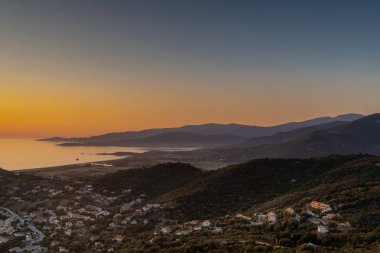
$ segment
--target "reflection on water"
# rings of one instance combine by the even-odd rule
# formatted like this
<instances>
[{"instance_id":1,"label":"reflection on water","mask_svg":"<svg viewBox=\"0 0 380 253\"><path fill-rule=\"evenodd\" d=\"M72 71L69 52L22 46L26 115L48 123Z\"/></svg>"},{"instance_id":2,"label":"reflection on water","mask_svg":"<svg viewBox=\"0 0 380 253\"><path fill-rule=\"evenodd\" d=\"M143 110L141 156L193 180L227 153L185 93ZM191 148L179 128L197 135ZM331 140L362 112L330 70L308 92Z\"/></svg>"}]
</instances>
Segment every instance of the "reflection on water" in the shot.
<instances>
[{"instance_id":1,"label":"reflection on water","mask_svg":"<svg viewBox=\"0 0 380 253\"><path fill-rule=\"evenodd\" d=\"M122 147L66 147L58 146L54 143L44 142L38 142L31 139L7 139L0 138L0 167L7 170L15 170L33 168L37 168L55 166L69 164L90 162L120 158L112 155L96 155L99 153L130 152L140 153L152 149L146 148Z\"/></svg>"}]
</instances>

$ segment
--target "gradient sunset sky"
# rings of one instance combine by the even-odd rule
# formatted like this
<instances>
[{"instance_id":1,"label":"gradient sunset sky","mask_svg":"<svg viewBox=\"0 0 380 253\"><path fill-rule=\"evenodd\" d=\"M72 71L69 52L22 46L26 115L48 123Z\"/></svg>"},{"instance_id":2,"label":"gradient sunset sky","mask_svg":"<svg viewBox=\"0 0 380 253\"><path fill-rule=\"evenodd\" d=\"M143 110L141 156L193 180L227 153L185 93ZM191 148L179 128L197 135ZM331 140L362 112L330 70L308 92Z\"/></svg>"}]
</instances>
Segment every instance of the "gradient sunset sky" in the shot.
<instances>
[{"instance_id":1,"label":"gradient sunset sky","mask_svg":"<svg viewBox=\"0 0 380 253\"><path fill-rule=\"evenodd\" d=\"M380 1L263 0L259 1L194 1L174 0L168 1L121 0L97 1L69 0L61 1L1 0L0 8L0 136L77 136L158 127L166 127L213 122L268 125L351 112L367 114L380 112Z\"/></svg>"}]
</instances>

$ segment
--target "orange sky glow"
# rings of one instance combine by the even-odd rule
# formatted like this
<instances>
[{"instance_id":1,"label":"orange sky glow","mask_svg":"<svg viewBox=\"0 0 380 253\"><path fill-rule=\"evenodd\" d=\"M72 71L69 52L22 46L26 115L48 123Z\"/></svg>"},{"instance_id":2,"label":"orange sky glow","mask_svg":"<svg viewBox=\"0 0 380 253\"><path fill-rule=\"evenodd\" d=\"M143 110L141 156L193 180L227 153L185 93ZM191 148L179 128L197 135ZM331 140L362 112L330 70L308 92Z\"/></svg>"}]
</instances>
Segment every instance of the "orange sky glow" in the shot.
<instances>
[{"instance_id":1,"label":"orange sky glow","mask_svg":"<svg viewBox=\"0 0 380 253\"><path fill-rule=\"evenodd\" d=\"M342 9L341 4L304 1L291 4L283 2L263 4L259 1L228 1L223 4L210 1L153 1L137 4L132 1L116 1L112 4L105 1L28 1L1 1L0 6L0 137L14 137L87 136L111 132L210 123L236 123L265 126L319 117L351 113L372 114L380 111L379 15L371 5L356 1L352 8Z\"/></svg>"}]
</instances>

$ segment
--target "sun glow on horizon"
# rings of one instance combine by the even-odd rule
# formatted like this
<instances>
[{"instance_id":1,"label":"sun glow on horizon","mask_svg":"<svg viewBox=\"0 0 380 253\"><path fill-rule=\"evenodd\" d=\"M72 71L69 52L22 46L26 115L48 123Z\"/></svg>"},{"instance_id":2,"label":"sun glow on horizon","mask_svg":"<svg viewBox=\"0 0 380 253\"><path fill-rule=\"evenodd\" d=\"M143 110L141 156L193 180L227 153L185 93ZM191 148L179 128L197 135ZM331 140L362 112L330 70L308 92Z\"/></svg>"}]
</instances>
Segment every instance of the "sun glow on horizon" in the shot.
<instances>
[{"instance_id":1,"label":"sun glow on horizon","mask_svg":"<svg viewBox=\"0 0 380 253\"><path fill-rule=\"evenodd\" d=\"M0 63L0 136L85 136L113 132L209 123L236 123L267 126L293 121L300 121L316 117L354 112L365 114L376 113L380 107L378 96L380 92L378 15L373 15L371 5L359 4L354 9L349 6L338 13L333 10L334 3L329 3L329 8L322 8L318 3L278 4L259 4L255 1L235 3L238 8L231 8L230 3L213 4L206 1L173 2L171 8L159 1L141 5L121 1L111 4L93 4L91 8L73 1L35 3L27 2L7 1L0 3L1 54Z\"/></svg>"}]
</instances>

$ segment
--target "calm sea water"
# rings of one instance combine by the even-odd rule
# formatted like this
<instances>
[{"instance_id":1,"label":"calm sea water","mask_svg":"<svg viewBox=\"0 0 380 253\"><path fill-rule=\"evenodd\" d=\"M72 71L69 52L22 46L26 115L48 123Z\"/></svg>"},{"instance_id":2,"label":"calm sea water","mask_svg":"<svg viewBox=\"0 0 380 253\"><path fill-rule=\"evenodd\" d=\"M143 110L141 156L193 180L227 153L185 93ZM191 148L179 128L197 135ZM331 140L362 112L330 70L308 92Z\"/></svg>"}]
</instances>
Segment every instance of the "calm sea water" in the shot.
<instances>
[{"instance_id":1,"label":"calm sea water","mask_svg":"<svg viewBox=\"0 0 380 253\"><path fill-rule=\"evenodd\" d=\"M126 152L135 152L140 153L153 149L147 148L119 147L66 147L58 146L54 143L33 141L33 139L12 139L0 138L0 168L8 170L16 170L47 167L69 164L92 162L120 158L120 157L109 155L96 155L99 153L111 153L123 151ZM184 148L178 150L188 150Z\"/></svg>"}]
</instances>

